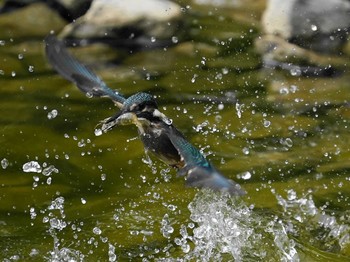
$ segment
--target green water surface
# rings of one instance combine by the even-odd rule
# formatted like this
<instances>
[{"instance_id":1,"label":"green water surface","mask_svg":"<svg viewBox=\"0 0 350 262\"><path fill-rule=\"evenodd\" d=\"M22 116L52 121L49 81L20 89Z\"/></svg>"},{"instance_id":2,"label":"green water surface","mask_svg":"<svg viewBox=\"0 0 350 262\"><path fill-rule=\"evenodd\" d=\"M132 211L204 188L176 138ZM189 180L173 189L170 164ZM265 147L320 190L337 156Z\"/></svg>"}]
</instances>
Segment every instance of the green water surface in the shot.
<instances>
[{"instance_id":1,"label":"green water surface","mask_svg":"<svg viewBox=\"0 0 350 262\"><path fill-rule=\"evenodd\" d=\"M150 164L134 126L119 127L101 136L95 136L94 130L99 121L114 114L117 110L108 99L94 99L86 97L73 85L55 73L46 62L43 49L43 40L47 32L42 28L27 30L28 25L17 25L13 15L0 16L0 26L7 29L0 32L0 162L0 261L155 261L233 261L350 261L350 218L349 207L350 185L350 107L346 104L350 99L350 75L347 71L335 78L325 78L293 76L286 72L262 69L260 56L255 53L253 43L260 31L259 22L262 7L252 1L248 1L244 6L190 6L195 15L187 20L190 27L187 33L189 40L172 47L130 54L97 45L73 49L74 54L94 69L108 85L127 96L140 91L155 94L161 109L195 146L201 149L220 171L243 186L248 195L238 199L186 187L183 178L176 177L176 172L154 158ZM24 172L23 165L32 161L37 162L42 169L37 172ZM54 30L60 30L65 24L58 19L52 17Z\"/></svg>"}]
</instances>

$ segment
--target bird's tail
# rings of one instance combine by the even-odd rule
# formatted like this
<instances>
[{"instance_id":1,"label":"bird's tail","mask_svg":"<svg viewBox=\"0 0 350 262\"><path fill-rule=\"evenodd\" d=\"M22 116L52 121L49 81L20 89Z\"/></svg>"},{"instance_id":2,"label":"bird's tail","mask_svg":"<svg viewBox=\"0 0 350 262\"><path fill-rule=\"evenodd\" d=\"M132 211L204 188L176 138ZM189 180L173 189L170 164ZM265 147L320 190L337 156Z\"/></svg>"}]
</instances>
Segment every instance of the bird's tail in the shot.
<instances>
[{"instance_id":1,"label":"bird's tail","mask_svg":"<svg viewBox=\"0 0 350 262\"><path fill-rule=\"evenodd\" d=\"M209 188L215 191L227 192L235 196L241 196L247 193L242 189L240 185L229 179L228 179L222 175L216 170L212 167L208 168L199 166L197 166L188 169L187 173L186 184L192 187L205 188Z\"/></svg>"}]
</instances>

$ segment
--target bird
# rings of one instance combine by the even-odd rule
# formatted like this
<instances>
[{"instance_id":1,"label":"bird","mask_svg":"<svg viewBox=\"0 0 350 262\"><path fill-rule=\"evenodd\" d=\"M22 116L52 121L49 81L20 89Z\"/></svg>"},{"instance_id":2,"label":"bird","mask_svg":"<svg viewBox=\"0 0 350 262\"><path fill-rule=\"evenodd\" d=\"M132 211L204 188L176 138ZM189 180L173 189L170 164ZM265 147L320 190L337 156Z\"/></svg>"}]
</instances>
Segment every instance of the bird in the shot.
<instances>
[{"instance_id":1,"label":"bird","mask_svg":"<svg viewBox=\"0 0 350 262\"><path fill-rule=\"evenodd\" d=\"M126 98L118 92L110 88L89 68L84 65L71 55L62 41L55 36L50 34L45 39L45 52L48 61L55 70L65 79L72 82L84 93L90 97L107 97L112 100L119 110L115 115L105 119L101 123L101 132L107 132L116 126L125 125L134 125L137 127L139 136L144 146L146 154L149 152L170 166L176 169L179 176L185 177L187 186L201 188L208 188L214 191L227 192L233 196L242 196L247 192L237 183L221 174L203 155L196 147L192 145L178 129L173 125L172 120L160 111L156 100L152 95L144 92L138 92Z\"/></svg>"}]
</instances>

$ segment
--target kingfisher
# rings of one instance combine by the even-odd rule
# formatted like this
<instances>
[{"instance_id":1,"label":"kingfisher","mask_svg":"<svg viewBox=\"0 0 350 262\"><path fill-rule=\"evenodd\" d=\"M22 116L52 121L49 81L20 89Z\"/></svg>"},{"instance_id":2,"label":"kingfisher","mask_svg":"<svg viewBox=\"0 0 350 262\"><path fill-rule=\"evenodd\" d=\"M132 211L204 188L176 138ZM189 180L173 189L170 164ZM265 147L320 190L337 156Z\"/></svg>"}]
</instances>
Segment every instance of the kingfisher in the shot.
<instances>
[{"instance_id":1,"label":"kingfisher","mask_svg":"<svg viewBox=\"0 0 350 262\"><path fill-rule=\"evenodd\" d=\"M48 61L57 72L64 78L72 82L84 93L90 97L107 97L113 101L116 106L120 109L114 116L104 119L101 123L101 131L106 132L119 125L134 125L137 127L139 136L145 148L146 154L149 152L170 166L176 169L179 176L184 176L188 186L200 188L207 188L217 191L227 192L234 196L240 196L246 193L240 185L222 175L203 155L197 148L193 146L173 124L171 120L159 110L157 102L151 94L139 92L126 98L118 92L110 88L90 69L81 63L68 52L63 42L59 40L53 35L48 35L45 40L45 50Z\"/></svg>"}]
</instances>

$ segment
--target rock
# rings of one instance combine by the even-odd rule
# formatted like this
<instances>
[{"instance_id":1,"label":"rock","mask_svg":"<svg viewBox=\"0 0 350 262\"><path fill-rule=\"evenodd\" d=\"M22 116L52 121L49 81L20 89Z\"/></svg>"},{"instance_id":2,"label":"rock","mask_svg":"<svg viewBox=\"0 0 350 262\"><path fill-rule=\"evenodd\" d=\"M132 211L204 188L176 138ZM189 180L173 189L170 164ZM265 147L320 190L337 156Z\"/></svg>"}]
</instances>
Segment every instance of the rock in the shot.
<instances>
[{"instance_id":1,"label":"rock","mask_svg":"<svg viewBox=\"0 0 350 262\"><path fill-rule=\"evenodd\" d=\"M285 39L302 47L307 48L322 53L338 53L342 50L343 46L346 42L350 26L350 1L346 0L286 0L282 1L278 0L269 0L267 7L263 15L262 21L263 29L266 34L270 34L277 35Z\"/></svg>"},{"instance_id":2,"label":"rock","mask_svg":"<svg viewBox=\"0 0 350 262\"><path fill-rule=\"evenodd\" d=\"M345 51L350 28L350 1L346 0L287 0L283 1L275 0L269 0L267 7L262 17L263 35L255 41L256 50L263 55L264 65L275 69L278 68L290 71L292 75L298 76L302 75L325 76L332 76L337 75L348 66L348 57L344 56Z\"/></svg>"},{"instance_id":3,"label":"rock","mask_svg":"<svg viewBox=\"0 0 350 262\"><path fill-rule=\"evenodd\" d=\"M55 0L57 1L52 0L50 2L49 0L49 5L60 13L60 15L66 19L68 21L72 21L85 14L89 8L91 4L92 0Z\"/></svg>"},{"instance_id":4,"label":"rock","mask_svg":"<svg viewBox=\"0 0 350 262\"><path fill-rule=\"evenodd\" d=\"M163 41L172 42L177 42L177 38L173 38L179 26L181 15L181 7L173 2L165 0L144 0L141 2L138 0L130 0L126 1L120 0L94 0L86 14L78 19L73 23L66 26L60 35L61 37L68 38L112 41L111 45L124 45L129 47L133 45L138 46L143 46L147 45L151 46L159 44Z\"/></svg>"},{"instance_id":5,"label":"rock","mask_svg":"<svg viewBox=\"0 0 350 262\"><path fill-rule=\"evenodd\" d=\"M72 21L82 15L87 11L91 4L92 0L48 0L50 1L42 0L5 0L4 3L0 9L0 13L8 13L38 2L44 3L57 13L61 15L61 17L68 21Z\"/></svg>"}]
</instances>

